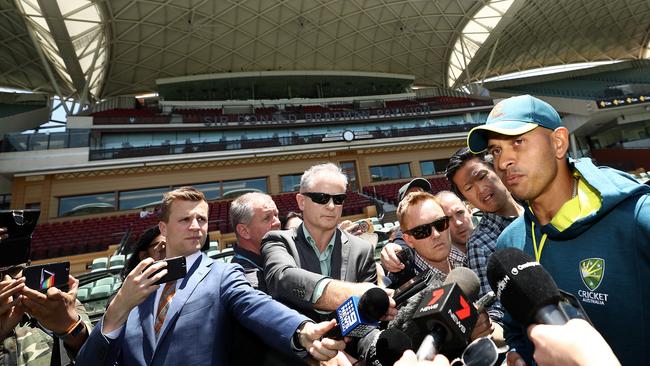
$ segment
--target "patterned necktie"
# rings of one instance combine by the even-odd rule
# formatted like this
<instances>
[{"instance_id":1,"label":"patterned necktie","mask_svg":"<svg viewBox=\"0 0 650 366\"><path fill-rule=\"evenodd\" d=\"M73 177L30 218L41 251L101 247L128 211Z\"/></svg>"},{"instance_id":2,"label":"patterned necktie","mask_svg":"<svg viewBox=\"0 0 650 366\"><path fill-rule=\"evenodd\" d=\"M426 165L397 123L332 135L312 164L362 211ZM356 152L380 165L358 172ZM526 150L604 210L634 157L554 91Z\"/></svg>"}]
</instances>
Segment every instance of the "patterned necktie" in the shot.
<instances>
[{"instance_id":1,"label":"patterned necktie","mask_svg":"<svg viewBox=\"0 0 650 366\"><path fill-rule=\"evenodd\" d=\"M169 306L174 295L176 290L176 281L172 281L165 284L159 303L156 315L156 320L154 326L156 337L158 337L159 332L164 322Z\"/></svg>"}]
</instances>

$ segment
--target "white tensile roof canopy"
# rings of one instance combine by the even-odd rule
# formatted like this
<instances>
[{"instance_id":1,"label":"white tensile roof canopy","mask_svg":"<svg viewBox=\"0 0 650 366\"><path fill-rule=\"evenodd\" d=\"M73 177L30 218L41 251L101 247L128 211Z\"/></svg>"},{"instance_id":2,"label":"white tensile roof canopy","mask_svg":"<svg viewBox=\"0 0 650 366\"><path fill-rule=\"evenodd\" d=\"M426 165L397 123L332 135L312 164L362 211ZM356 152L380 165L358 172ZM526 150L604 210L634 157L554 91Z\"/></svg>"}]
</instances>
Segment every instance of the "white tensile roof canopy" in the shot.
<instances>
[{"instance_id":1,"label":"white tensile roof canopy","mask_svg":"<svg viewBox=\"0 0 650 366\"><path fill-rule=\"evenodd\" d=\"M585 62L649 58L650 2L646 0L425 0L310 0L146 0L0 0L0 86L43 92L88 103L112 96L156 92L156 79L189 75L257 71L356 71L413 75L418 86L456 87L493 76L540 67Z\"/></svg>"}]
</instances>

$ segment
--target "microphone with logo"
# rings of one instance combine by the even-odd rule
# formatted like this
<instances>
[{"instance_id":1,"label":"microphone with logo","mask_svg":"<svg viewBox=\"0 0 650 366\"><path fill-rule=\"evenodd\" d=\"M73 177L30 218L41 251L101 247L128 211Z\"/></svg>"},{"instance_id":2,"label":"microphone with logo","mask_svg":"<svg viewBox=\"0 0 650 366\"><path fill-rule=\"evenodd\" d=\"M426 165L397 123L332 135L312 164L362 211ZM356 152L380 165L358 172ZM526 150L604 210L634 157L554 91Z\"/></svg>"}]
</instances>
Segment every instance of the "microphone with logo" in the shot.
<instances>
[{"instance_id":1,"label":"microphone with logo","mask_svg":"<svg viewBox=\"0 0 650 366\"><path fill-rule=\"evenodd\" d=\"M474 272L466 268L460 267L451 271L448 275L443 286L431 290L427 289L412 318L417 323L428 332L417 351L418 360L431 360L443 349L452 352L464 348L469 342L470 336L478 318L478 313L473 304L477 297L480 285L479 279Z\"/></svg>"},{"instance_id":2,"label":"microphone with logo","mask_svg":"<svg viewBox=\"0 0 650 366\"><path fill-rule=\"evenodd\" d=\"M333 339L340 339L344 337L351 337L360 338L365 336L379 326L379 319L388 311L389 305L389 299L387 293L381 288L375 287L366 291L360 298L357 296L352 296L340 305L335 312L338 325L327 333L325 337Z\"/></svg>"},{"instance_id":3,"label":"microphone with logo","mask_svg":"<svg viewBox=\"0 0 650 366\"><path fill-rule=\"evenodd\" d=\"M561 293L551 276L541 265L524 252L515 248L505 248L495 251L489 258L487 268L487 275L489 284L505 308L516 321L525 326L532 324L539 324L560 325L564 324L571 318L580 318L590 321L583 309L574 309L575 305L567 302L566 296Z\"/></svg>"}]
</instances>

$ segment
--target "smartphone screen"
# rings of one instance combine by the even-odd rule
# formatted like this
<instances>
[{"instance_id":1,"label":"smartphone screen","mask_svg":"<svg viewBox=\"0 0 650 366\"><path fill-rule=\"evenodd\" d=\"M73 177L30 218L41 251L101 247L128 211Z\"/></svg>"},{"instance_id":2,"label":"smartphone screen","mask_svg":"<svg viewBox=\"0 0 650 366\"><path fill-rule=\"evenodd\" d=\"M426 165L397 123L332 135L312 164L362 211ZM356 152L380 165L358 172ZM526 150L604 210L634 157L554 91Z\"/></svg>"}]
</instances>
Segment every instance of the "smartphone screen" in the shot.
<instances>
[{"instance_id":1,"label":"smartphone screen","mask_svg":"<svg viewBox=\"0 0 650 366\"><path fill-rule=\"evenodd\" d=\"M168 282L179 279L185 277L186 273L186 260L184 256L175 257L166 259L152 263L154 264L163 261L167 262L166 268L168 273L154 284L160 284ZM149 277L153 276L160 271L156 271Z\"/></svg>"},{"instance_id":2,"label":"smartphone screen","mask_svg":"<svg viewBox=\"0 0 650 366\"><path fill-rule=\"evenodd\" d=\"M70 262L58 262L56 263L52 263L30 266L23 271L23 275L26 279L25 285L32 289L44 292L51 287L56 287L63 291L68 291L68 278L70 271Z\"/></svg>"}]
</instances>

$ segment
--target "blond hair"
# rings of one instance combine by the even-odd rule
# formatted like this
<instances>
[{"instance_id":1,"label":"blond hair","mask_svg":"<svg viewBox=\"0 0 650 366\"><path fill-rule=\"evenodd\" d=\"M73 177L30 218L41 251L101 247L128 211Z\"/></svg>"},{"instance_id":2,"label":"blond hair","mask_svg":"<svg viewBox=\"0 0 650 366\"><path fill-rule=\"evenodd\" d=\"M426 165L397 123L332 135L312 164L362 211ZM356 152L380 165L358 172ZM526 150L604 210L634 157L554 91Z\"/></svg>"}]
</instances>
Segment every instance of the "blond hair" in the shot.
<instances>
[{"instance_id":1,"label":"blond hair","mask_svg":"<svg viewBox=\"0 0 650 366\"><path fill-rule=\"evenodd\" d=\"M406 230L405 222L406 214L407 210L411 207L425 201L429 200L433 201L440 206L440 203L438 198L430 193L426 192L410 192L400 202L396 214L402 230Z\"/></svg>"}]
</instances>

